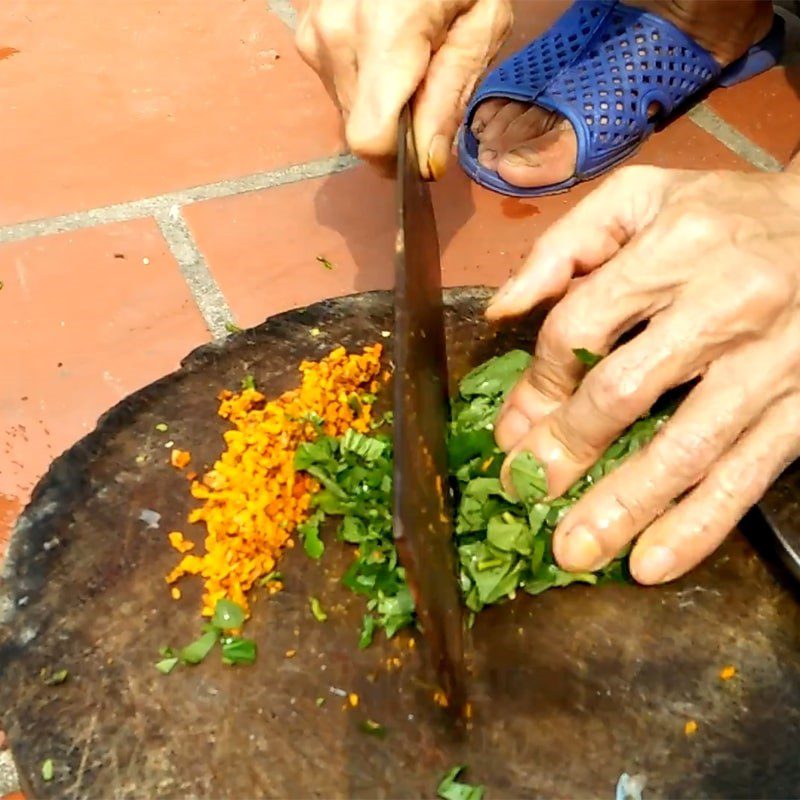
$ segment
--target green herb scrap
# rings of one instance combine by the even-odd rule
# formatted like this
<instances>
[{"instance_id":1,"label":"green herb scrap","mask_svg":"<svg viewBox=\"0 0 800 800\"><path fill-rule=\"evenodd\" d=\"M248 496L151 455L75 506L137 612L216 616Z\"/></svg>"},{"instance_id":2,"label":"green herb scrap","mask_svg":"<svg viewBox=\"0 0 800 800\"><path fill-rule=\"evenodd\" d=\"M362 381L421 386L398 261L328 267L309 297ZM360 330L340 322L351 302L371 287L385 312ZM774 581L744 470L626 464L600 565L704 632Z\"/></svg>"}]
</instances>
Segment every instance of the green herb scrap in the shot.
<instances>
[{"instance_id":1,"label":"green herb scrap","mask_svg":"<svg viewBox=\"0 0 800 800\"><path fill-rule=\"evenodd\" d=\"M56 686L64 683L70 675L66 669L59 669L50 671L45 668L41 668L40 675L42 681L45 685L52 686Z\"/></svg>"},{"instance_id":2,"label":"green herb scrap","mask_svg":"<svg viewBox=\"0 0 800 800\"><path fill-rule=\"evenodd\" d=\"M572 351L578 360L590 369L602 360L602 356L584 348L576 348Z\"/></svg>"},{"instance_id":3,"label":"green herb scrap","mask_svg":"<svg viewBox=\"0 0 800 800\"><path fill-rule=\"evenodd\" d=\"M457 488L455 533L460 585L467 608L475 614L486 606L512 598L521 590L533 595L577 582L592 584L626 578L625 553L597 573L569 573L556 566L552 551L552 533L566 513L591 486L650 440L669 415L665 411L640 419L610 446L598 462L561 497L548 501L545 470L529 452L517 456L510 469L516 498L505 492L499 474L505 457L494 442L494 424L505 397L530 364L530 354L517 349L486 362L463 378L453 402L448 434L449 467ZM314 497L315 514L299 529L307 553L316 559L322 555L321 526L327 516L339 518L337 538L358 547L358 554L342 579L346 587L365 596L368 603L358 646L367 648L379 628L389 637L414 622L414 605L393 543L391 509L392 471L392 439L384 434L366 435L351 431L339 439L323 436L298 448L294 466L311 474L324 488Z\"/></svg>"},{"instance_id":4,"label":"green herb scrap","mask_svg":"<svg viewBox=\"0 0 800 800\"><path fill-rule=\"evenodd\" d=\"M178 651L168 647L162 648L160 652L161 659L155 664L155 668L164 675L170 674L179 664L188 665L195 665L203 662L218 643L221 648L222 662L227 665L250 664L255 662L257 651L256 642L238 635L233 635L231 631L239 631L245 623L245 611L237 604L224 598L217 601L211 621L203 626L201 636Z\"/></svg>"},{"instance_id":5,"label":"green herb scrap","mask_svg":"<svg viewBox=\"0 0 800 800\"><path fill-rule=\"evenodd\" d=\"M51 782L54 776L54 763L52 759L48 758L42 763L41 768L41 773L42 779L46 782Z\"/></svg>"},{"instance_id":6,"label":"green herb scrap","mask_svg":"<svg viewBox=\"0 0 800 800\"><path fill-rule=\"evenodd\" d=\"M482 800L485 790L483 786L477 786L464 783L457 781L458 776L465 768L462 766L456 766L449 771L444 777L437 788L437 797L443 800Z\"/></svg>"}]
</instances>

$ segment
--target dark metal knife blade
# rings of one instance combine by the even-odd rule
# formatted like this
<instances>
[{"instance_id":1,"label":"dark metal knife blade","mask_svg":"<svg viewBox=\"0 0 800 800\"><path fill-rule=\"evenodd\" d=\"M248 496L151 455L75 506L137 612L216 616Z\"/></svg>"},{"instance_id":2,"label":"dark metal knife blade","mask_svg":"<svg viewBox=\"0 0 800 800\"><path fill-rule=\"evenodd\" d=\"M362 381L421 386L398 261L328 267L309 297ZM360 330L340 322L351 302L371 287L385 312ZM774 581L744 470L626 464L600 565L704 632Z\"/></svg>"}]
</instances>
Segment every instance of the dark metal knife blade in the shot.
<instances>
[{"instance_id":1,"label":"dark metal knife blade","mask_svg":"<svg viewBox=\"0 0 800 800\"><path fill-rule=\"evenodd\" d=\"M453 546L452 502L447 465L446 427L449 416L447 369L439 244L429 187L421 177L408 107L401 118L398 140L397 188L397 224L395 257L394 344L394 532L400 560L416 604L417 615L433 659L433 664L451 710L460 715L464 709L466 700L463 648L463 620Z\"/></svg>"}]
</instances>

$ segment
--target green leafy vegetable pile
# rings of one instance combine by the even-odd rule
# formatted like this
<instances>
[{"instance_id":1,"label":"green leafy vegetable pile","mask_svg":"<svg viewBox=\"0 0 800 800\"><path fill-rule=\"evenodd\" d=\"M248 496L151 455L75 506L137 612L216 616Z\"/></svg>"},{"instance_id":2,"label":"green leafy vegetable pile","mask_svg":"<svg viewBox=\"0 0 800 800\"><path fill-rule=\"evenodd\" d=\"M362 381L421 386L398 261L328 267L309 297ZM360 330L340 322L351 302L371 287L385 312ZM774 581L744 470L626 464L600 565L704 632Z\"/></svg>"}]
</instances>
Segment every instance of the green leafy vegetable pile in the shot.
<instances>
[{"instance_id":1,"label":"green leafy vegetable pile","mask_svg":"<svg viewBox=\"0 0 800 800\"><path fill-rule=\"evenodd\" d=\"M466 606L473 612L515 596L520 589L532 594L577 582L592 583L626 578L625 552L598 573L568 573L555 565L551 545L554 529L572 505L596 482L651 439L670 413L664 410L639 420L610 446L598 462L560 498L546 502L546 481L543 468L530 453L520 454L511 466L511 478L519 500L506 494L499 478L504 456L494 442L494 423L504 398L531 362L529 354L516 350L492 359L470 372L460 383L458 395L453 401L448 437L450 471L457 487L456 540L460 584ZM342 579L345 585L368 599L359 646L368 647L376 629L383 629L388 637L414 622L414 605L393 543L391 504L392 478L392 439L381 432L369 436L350 431L339 439L321 436L313 442L301 445L296 454L295 467L315 477L324 488L314 497L315 514L299 529L307 555L320 559L325 549L319 532L327 515L340 518L338 537L358 547L358 555ZM578 357L587 365L597 363L593 354L581 352Z\"/></svg>"}]
</instances>

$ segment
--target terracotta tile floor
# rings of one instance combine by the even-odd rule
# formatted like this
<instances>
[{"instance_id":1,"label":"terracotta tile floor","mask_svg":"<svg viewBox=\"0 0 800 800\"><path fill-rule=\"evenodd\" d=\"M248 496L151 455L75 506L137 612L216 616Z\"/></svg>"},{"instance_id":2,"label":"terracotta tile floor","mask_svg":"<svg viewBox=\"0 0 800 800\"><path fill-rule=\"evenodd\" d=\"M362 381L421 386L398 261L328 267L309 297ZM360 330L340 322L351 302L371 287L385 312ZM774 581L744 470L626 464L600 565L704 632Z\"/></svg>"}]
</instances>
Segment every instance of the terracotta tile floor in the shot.
<instances>
[{"instance_id":1,"label":"terracotta tile floor","mask_svg":"<svg viewBox=\"0 0 800 800\"><path fill-rule=\"evenodd\" d=\"M333 173L344 165L330 158L344 151L338 118L322 87L293 51L291 33L265 0L145 0L107 3L98 15L96 0L4 1L0 10L0 287L0 525L0 559L15 518L52 458L91 429L100 413L125 395L174 368L184 354L213 335L224 335L224 319L251 326L276 312L325 297L391 285L392 185L361 166ZM589 191L586 185L564 195L521 203L478 189L455 168L434 188L447 284L500 283L519 263L539 233ZM745 85L711 94L707 105L722 119L722 130L741 134L784 164L800 141L800 70L779 68ZM670 167L751 169L747 143L738 155L684 117L648 142L635 160ZM566 4L566 0L521 0L511 49L548 25ZM336 267L326 271L315 257L328 258Z\"/></svg>"}]
</instances>

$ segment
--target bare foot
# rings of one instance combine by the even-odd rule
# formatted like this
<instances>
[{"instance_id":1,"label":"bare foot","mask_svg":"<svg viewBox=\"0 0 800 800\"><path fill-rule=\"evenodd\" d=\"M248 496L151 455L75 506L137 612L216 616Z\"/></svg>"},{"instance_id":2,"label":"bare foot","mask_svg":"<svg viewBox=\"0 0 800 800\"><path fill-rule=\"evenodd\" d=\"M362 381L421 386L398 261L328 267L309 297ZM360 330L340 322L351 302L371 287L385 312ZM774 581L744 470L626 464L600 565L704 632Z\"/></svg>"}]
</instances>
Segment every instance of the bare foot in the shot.
<instances>
[{"instance_id":1,"label":"bare foot","mask_svg":"<svg viewBox=\"0 0 800 800\"><path fill-rule=\"evenodd\" d=\"M574 174L577 160L577 139L571 123L557 114L525 103L503 99L489 99L480 105L474 115L470 129L479 143L478 160L482 166L494 170L508 183L521 187L537 187L562 182ZM773 17L771 0L627 0L626 5L649 11L669 21L709 51L723 67L732 63L769 32Z\"/></svg>"}]
</instances>

